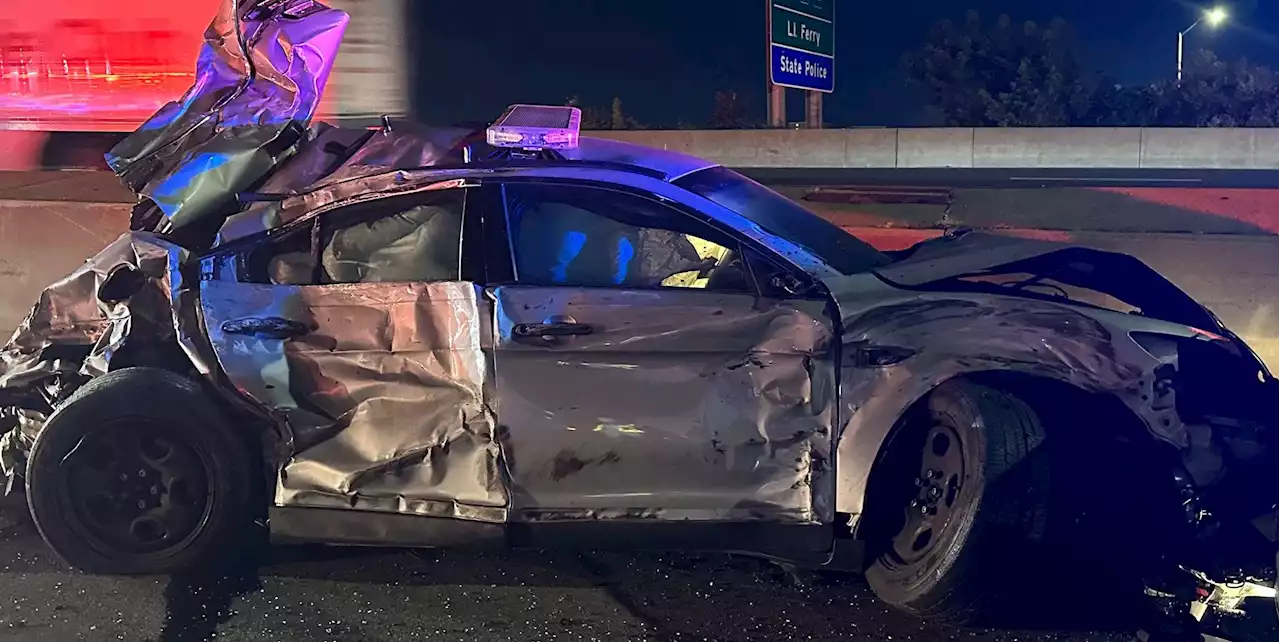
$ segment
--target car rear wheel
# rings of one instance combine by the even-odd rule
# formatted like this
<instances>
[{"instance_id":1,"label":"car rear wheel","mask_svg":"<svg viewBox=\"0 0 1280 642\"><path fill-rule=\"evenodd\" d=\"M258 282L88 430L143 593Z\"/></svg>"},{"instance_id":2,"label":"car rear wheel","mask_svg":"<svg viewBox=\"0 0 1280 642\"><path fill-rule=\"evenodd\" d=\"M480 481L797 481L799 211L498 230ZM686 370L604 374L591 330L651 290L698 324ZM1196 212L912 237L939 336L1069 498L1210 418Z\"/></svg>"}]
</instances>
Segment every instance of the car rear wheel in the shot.
<instances>
[{"instance_id":1,"label":"car rear wheel","mask_svg":"<svg viewBox=\"0 0 1280 642\"><path fill-rule=\"evenodd\" d=\"M213 562L243 530L250 485L251 459L198 385L173 373L155 368L127 368L98 377L82 386L49 419L32 446L26 475L28 504L39 532L54 552L71 565L90 572L120 574L170 573Z\"/></svg>"},{"instance_id":2,"label":"car rear wheel","mask_svg":"<svg viewBox=\"0 0 1280 642\"><path fill-rule=\"evenodd\" d=\"M892 439L878 469L877 503L869 515L873 561L866 575L876 595L894 606L936 622L953 625L970 623L996 610L1013 608L1032 573L1028 567L1035 542L1044 536L1048 519L1049 463L1043 427L1035 412L1022 400L1006 392L959 379L940 385Z\"/></svg>"}]
</instances>

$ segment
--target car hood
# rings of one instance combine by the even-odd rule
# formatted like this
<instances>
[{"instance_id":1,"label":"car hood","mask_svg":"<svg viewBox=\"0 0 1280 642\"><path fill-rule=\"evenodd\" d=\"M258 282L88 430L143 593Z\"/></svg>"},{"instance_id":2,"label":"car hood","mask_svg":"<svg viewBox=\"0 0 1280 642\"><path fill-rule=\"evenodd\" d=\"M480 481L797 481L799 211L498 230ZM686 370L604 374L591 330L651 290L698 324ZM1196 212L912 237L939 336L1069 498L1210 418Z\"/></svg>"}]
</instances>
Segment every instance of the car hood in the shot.
<instances>
[{"instance_id":1,"label":"car hood","mask_svg":"<svg viewBox=\"0 0 1280 642\"><path fill-rule=\"evenodd\" d=\"M208 29L197 61L195 82L179 100L168 104L106 154L107 164L140 198L132 228L174 234L218 213L224 214L236 206L236 193L255 187L280 162L292 155L307 135L307 126L315 113L348 22L348 15L308 0L224 0Z\"/></svg>"},{"instance_id":2,"label":"car hood","mask_svg":"<svg viewBox=\"0 0 1280 642\"><path fill-rule=\"evenodd\" d=\"M1143 316L1208 331L1231 338L1240 345L1245 346L1212 312L1135 256L1056 242L971 232L962 232L925 241L900 252L890 253L894 261L875 270L877 276L894 286L906 289L940 289L962 277L1004 273L1042 276L1064 284L1105 294L1140 310ZM1008 290L1010 295L1023 295L1017 290Z\"/></svg>"}]
</instances>

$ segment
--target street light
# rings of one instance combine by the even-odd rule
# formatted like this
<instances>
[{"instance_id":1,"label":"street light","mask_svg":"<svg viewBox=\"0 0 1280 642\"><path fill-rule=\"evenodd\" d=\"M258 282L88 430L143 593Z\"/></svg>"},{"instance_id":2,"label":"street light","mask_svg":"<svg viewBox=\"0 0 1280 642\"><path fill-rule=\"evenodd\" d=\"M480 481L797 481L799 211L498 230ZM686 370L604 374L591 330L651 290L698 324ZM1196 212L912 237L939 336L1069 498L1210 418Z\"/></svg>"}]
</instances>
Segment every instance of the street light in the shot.
<instances>
[{"instance_id":1,"label":"street light","mask_svg":"<svg viewBox=\"0 0 1280 642\"><path fill-rule=\"evenodd\" d=\"M1228 16L1226 8L1219 6L1205 10L1200 17L1188 27L1178 33L1177 48L1177 81L1181 83L1183 68L1183 46L1184 36L1202 22L1206 23L1211 27L1216 27L1222 24Z\"/></svg>"}]
</instances>

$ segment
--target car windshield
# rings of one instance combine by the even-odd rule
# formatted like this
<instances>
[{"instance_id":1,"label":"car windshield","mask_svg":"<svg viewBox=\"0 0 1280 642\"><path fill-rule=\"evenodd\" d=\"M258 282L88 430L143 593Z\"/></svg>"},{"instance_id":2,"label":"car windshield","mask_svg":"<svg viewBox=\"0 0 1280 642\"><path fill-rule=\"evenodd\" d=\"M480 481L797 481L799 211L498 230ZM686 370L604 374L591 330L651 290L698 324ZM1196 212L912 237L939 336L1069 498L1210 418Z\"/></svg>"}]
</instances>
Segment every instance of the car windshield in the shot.
<instances>
[{"instance_id":1,"label":"car windshield","mask_svg":"<svg viewBox=\"0 0 1280 642\"><path fill-rule=\"evenodd\" d=\"M805 249L838 271L846 275L867 271L887 264L891 261L889 257L825 219L806 209L792 200L728 168L714 167L692 173L673 182L679 186L740 214L770 233L788 240Z\"/></svg>"}]
</instances>

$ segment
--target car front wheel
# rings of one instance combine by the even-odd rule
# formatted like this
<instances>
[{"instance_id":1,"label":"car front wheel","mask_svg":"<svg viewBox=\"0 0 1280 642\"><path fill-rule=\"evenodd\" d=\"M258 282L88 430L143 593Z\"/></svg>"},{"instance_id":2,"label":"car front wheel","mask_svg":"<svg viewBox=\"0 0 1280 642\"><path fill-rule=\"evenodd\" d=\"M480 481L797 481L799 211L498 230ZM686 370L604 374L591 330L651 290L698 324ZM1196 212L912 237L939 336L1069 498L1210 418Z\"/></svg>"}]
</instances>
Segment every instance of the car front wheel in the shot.
<instances>
[{"instance_id":1,"label":"car front wheel","mask_svg":"<svg viewBox=\"0 0 1280 642\"><path fill-rule=\"evenodd\" d=\"M120 574L172 573L211 562L243 532L252 471L247 451L223 422L221 414L196 383L170 372L153 368L128 368L106 374L83 385L51 416L36 439L29 456L26 480L28 503L38 531L55 553L73 566L90 572Z\"/></svg>"},{"instance_id":2,"label":"car front wheel","mask_svg":"<svg viewBox=\"0 0 1280 642\"><path fill-rule=\"evenodd\" d=\"M966 624L998 608L1008 608L1010 596L1030 573L1027 563L1036 541L1042 539L1048 519L1049 461L1042 422L1030 406L1010 393L964 380L953 380L938 387L890 441L879 480L877 511L871 515L873 561L867 571L868 582L879 597L894 606L941 624Z\"/></svg>"}]
</instances>

